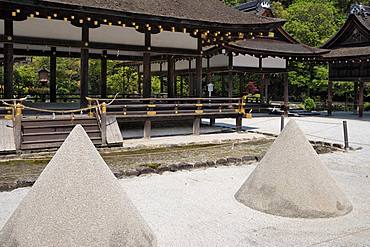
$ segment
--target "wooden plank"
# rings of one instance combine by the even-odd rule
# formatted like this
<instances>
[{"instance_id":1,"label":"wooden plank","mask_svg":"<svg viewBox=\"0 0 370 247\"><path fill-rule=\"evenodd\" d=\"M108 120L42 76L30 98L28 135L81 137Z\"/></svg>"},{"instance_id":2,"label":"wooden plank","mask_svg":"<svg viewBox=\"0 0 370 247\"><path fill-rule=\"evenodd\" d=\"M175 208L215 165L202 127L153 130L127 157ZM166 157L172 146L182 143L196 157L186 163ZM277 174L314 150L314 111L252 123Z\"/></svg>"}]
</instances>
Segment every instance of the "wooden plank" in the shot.
<instances>
[{"instance_id":1,"label":"wooden plank","mask_svg":"<svg viewBox=\"0 0 370 247\"><path fill-rule=\"evenodd\" d=\"M9 120L0 120L0 137L1 135L0 142L0 153L4 153L15 152L16 150L14 135L13 126L13 121Z\"/></svg>"},{"instance_id":2,"label":"wooden plank","mask_svg":"<svg viewBox=\"0 0 370 247\"><path fill-rule=\"evenodd\" d=\"M107 116L107 127L106 132L107 144L109 145L113 145L122 144L123 142L123 138L117 121L116 117L111 116Z\"/></svg>"}]
</instances>

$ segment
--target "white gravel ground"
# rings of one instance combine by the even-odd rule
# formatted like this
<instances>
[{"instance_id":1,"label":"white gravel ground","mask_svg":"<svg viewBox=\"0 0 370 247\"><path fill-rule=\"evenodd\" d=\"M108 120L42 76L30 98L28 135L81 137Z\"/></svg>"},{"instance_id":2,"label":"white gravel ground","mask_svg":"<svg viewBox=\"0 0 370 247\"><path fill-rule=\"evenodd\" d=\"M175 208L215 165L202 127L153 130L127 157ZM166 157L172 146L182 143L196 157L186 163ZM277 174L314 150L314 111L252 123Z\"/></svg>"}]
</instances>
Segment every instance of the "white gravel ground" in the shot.
<instances>
[{"instance_id":1,"label":"white gravel ground","mask_svg":"<svg viewBox=\"0 0 370 247\"><path fill-rule=\"evenodd\" d=\"M153 231L157 238L159 246L173 247L200 246L220 246L224 247L233 246L349 246L370 246L370 125L369 121L349 119L350 141L358 143L364 148L359 151L352 151L345 153L336 153L319 156L323 162L328 165L330 173L342 188L353 205L353 211L347 215L338 218L322 219L293 219L265 214L251 209L241 204L234 199L234 194L256 166L226 167L212 168L204 170L185 171L120 180L122 185ZM318 118L299 118L303 120L321 121L325 123L297 122L306 134L324 130L314 135L322 137L341 140L341 128L334 127L329 131L327 122L341 123L342 118ZM0 228L5 222L29 189L19 189L12 192L0 193ZM279 130L279 117L272 121L268 118L256 118L243 121L250 126L254 123L254 127L260 131L273 130L276 134Z\"/></svg>"}]
</instances>

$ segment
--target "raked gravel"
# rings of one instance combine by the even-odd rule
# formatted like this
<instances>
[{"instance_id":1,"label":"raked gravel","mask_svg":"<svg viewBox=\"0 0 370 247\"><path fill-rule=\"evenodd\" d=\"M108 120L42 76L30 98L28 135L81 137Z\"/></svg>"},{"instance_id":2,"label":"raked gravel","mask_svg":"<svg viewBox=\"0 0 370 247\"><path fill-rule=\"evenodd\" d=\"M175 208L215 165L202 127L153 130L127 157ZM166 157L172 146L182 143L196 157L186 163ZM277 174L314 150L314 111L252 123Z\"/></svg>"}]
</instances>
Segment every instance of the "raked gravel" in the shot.
<instances>
[{"instance_id":1,"label":"raked gravel","mask_svg":"<svg viewBox=\"0 0 370 247\"><path fill-rule=\"evenodd\" d=\"M180 172L138 177L120 180L128 195L157 237L158 246L171 247L201 247L268 246L280 247L295 246L335 246L365 247L370 245L370 147L370 125L369 121L349 119L350 141L364 143L362 151L338 152L330 154L320 155L320 159L329 167L329 173L337 182L352 203L354 209L348 214L337 218L321 219L294 219L267 214L248 208L234 199L234 195L256 166L240 166L222 167ZM26 188L8 192L0 193L0 228L4 223L30 189ZM275 133L279 131L279 118L275 118L273 123L267 118L256 118L243 124L253 124L255 129L263 131L273 129ZM306 134L328 128L327 124L299 122L300 126ZM319 133L323 138L341 139L341 127ZM342 118L304 118L301 120L316 120L339 123L347 117ZM270 121L269 124L264 124L260 121Z\"/></svg>"}]
</instances>

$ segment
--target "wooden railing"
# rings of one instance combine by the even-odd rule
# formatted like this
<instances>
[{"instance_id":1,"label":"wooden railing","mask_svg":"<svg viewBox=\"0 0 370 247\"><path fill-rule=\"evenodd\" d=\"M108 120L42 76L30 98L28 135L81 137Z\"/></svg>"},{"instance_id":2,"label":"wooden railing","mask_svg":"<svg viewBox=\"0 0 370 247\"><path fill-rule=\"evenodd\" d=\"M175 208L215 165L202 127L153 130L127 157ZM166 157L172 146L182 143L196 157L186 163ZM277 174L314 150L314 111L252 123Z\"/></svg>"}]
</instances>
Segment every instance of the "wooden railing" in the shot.
<instances>
[{"instance_id":1,"label":"wooden railing","mask_svg":"<svg viewBox=\"0 0 370 247\"><path fill-rule=\"evenodd\" d=\"M161 118L164 119L193 119L193 134L198 135L200 132L201 118L209 118L213 123L215 118L236 118L236 130L241 131L241 120L245 113L245 102L240 98L142 98L138 99L116 99L109 104L106 104L106 112L102 114L101 119L103 120L108 114L122 120L137 121L144 120L144 137L150 137L151 127L151 121ZM112 99L99 99L88 98L89 106L100 105L110 101ZM101 121L102 129L104 129L104 121Z\"/></svg>"}]
</instances>

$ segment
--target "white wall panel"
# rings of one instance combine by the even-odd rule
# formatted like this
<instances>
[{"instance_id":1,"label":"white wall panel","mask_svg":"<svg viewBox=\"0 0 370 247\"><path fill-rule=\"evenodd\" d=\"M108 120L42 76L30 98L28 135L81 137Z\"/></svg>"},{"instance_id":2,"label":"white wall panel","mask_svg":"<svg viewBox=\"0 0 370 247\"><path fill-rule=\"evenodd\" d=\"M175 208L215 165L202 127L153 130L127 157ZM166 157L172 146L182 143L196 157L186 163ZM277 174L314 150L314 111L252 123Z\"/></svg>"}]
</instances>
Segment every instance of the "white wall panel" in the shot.
<instances>
[{"instance_id":1,"label":"white wall panel","mask_svg":"<svg viewBox=\"0 0 370 247\"><path fill-rule=\"evenodd\" d=\"M259 68L259 58L248 55L239 55L233 57L233 66L240 67L258 68Z\"/></svg>"},{"instance_id":2,"label":"white wall panel","mask_svg":"<svg viewBox=\"0 0 370 247\"><path fill-rule=\"evenodd\" d=\"M268 58L264 58L262 62L263 68L278 68L285 69L286 67L286 60L281 58L277 58L269 57Z\"/></svg>"},{"instance_id":3,"label":"white wall panel","mask_svg":"<svg viewBox=\"0 0 370 247\"><path fill-rule=\"evenodd\" d=\"M72 25L68 22L60 20L51 20L39 18L29 18L24 21L14 21L14 36L22 36L42 38L47 38L67 40L81 40L81 34L82 36L81 28L76 27Z\"/></svg>"}]
</instances>

